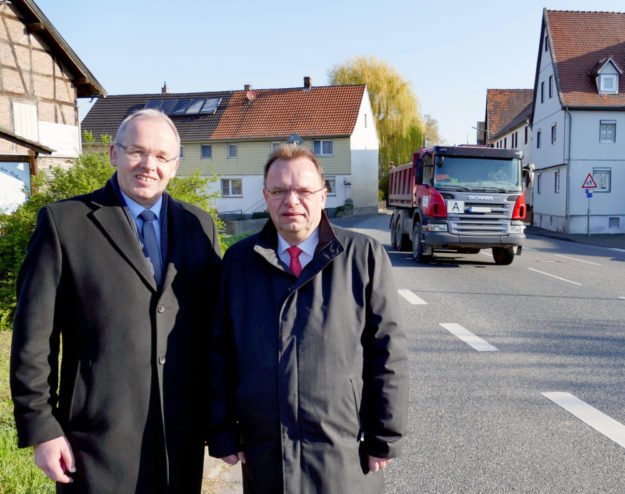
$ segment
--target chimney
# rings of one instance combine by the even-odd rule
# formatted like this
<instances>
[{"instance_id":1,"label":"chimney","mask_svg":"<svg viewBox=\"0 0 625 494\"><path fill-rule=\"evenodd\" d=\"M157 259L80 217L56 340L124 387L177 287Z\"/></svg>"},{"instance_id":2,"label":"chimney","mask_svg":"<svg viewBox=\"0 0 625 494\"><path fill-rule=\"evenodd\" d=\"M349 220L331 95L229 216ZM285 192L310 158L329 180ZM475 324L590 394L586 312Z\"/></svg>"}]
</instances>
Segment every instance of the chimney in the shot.
<instances>
[{"instance_id":1,"label":"chimney","mask_svg":"<svg viewBox=\"0 0 625 494\"><path fill-rule=\"evenodd\" d=\"M161 92L162 94L166 94L169 93L169 90L166 85L166 82L164 82L164 84L162 88L161 87Z\"/></svg>"},{"instance_id":2,"label":"chimney","mask_svg":"<svg viewBox=\"0 0 625 494\"><path fill-rule=\"evenodd\" d=\"M310 90L311 88L311 79L309 76L305 76L304 79L304 89L306 90Z\"/></svg>"},{"instance_id":3,"label":"chimney","mask_svg":"<svg viewBox=\"0 0 625 494\"><path fill-rule=\"evenodd\" d=\"M251 89L251 85L249 84L245 84L244 87L244 91L249 91Z\"/></svg>"}]
</instances>

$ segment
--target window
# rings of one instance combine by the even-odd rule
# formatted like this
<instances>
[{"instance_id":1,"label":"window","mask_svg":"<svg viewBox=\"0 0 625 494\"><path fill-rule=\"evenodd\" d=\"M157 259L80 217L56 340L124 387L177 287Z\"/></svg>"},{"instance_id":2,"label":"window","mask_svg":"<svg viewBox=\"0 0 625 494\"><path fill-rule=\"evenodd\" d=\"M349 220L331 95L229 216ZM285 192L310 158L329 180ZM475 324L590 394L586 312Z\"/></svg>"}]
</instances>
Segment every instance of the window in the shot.
<instances>
[{"instance_id":1,"label":"window","mask_svg":"<svg viewBox=\"0 0 625 494\"><path fill-rule=\"evenodd\" d=\"M507 137L504 138L504 143L503 145L504 149L507 148Z\"/></svg>"},{"instance_id":2,"label":"window","mask_svg":"<svg viewBox=\"0 0 625 494\"><path fill-rule=\"evenodd\" d=\"M212 146L210 145L201 145L201 158L204 159L211 159L212 157Z\"/></svg>"},{"instance_id":3,"label":"window","mask_svg":"<svg viewBox=\"0 0 625 494\"><path fill-rule=\"evenodd\" d=\"M600 123L600 142L616 142L616 121L601 120Z\"/></svg>"},{"instance_id":4,"label":"window","mask_svg":"<svg viewBox=\"0 0 625 494\"><path fill-rule=\"evenodd\" d=\"M237 158L238 156L238 148L237 144L228 144L228 158Z\"/></svg>"},{"instance_id":5,"label":"window","mask_svg":"<svg viewBox=\"0 0 625 494\"><path fill-rule=\"evenodd\" d=\"M554 174L554 191L555 193L559 193L560 191L560 171L558 170L556 170Z\"/></svg>"},{"instance_id":6,"label":"window","mask_svg":"<svg viewBox=\"0 0 625 494\"><path fill-rule=\"evenodd\" d=\"M547 52L548 50L548 37L549 36L545 35L544 40L544 51Z\"/></svg>"},{"instance_id":7,"label":"window","mask_svg":"<svg viewBox=\"0 0 625 494\"><path fill-rule=\"evenodd\" d=\"M611 192L611 168L593 168L593 177L598 187L592 191L594 192Z\"/></svg>"},{"instance_id":8,"label":"window","mask_svg":"<svg viewBox=\"0 0 625 494\"><path fill-rule=\"evenodd\" d=\"M544 103L544 81L542 81L540 87L540 93L541 103Z\"/></svg>"},{"instance_id":9,"label":"window","mask_svg":"<svg viewBox=\"0 0 625 494\"><path fill-rule=\"evenodd\" d=\"M330 177L326 176L325 179L325 185L328 192L328 195L333 196L337 195L336 194L336 178L334 177Z\"/></svg>"},{"instance_id":10,"label":"window","mask_svg":"<svg viewBox=\"0 0 625 494\"><path fill-rule=\"evenodd\" d=\"M221 187L222 197L242 197L242 179L238 178L221 178Z\"/></svg>"},{"instance_id":11,"label":"window","mask_svg":"<svg viewBox=\"0 0 625 494\"><path fill-rule=\"evenodd\" d=\"M536 192L537 194L541 194L541 184L542 174L540 173L539 172L536 176Z\"/></svg>"},{"instance_id":12,"label":"window","mask_svg":"<svg viewBox=\"0 0 625 494\"><path fill-rule=\"evenodd\" d=\"M553 94L553 76L550 75L549 78L548 90L549 98L552 98Z\"/></svg>"},{"instance_id":13,"label":"window","mask_svg":"<svg viewBox=\"0 0 625 494\"><path fill-rule=\"evenodd\" d=\"M556 143L557 131L557 126L555 123L551 128L551 143L554 144Z\"/></svg>"},{"instance_id":14,"label":"window","mask_svg":"<svg viewBox=\"0 0 625 494\"><path fill-rule=\"evenodd\" d=\"M614 74L599 74L599 94L618 94L618 76Z\"/></svg>"},{"instance_id":15,"label":"window","mask_svg":"<svg viewBox=\"0 0 625 494\"><path fill-rule=\"evenodd\" d=\"M270 152L273 152L275 149L276 148L281 145L281 142L277 141L275 142L271 142L270 145Z\"/></svg>"},{"instance_id":16,"label":"window","mask_svg":"<svg viewBox=\"0 0 625 494\"><path fill-rule=\"evenodd\" d=\"M541 134L542 134L541 130L538 130L536 134L536 148L539 149L540 149L541 145Z\"/></svg>"},{"instance_id":17,"label":"window","mask_svg":"<svg viewBox=\"0 0 625 494\"><path fill-rule=\"evenodd\" d=\"M184 150L182 145L180 146L179 157L180 159L184 159Z\"/></svg>"},{"instance_id":18,"label":"window","mask_svg":"<svg viewBox=\"0 0 625 494\"><path fill-rule=\"evenodd\" d=\"M333 141L329 140L314 140L313 143L313 150L317 156L329 155L333 155Z\"/></svg>"},{"instance_id":19,"label":"window","mask_svg":"<svg viewBox=\"0 0 625 494\"><path fill-rule=\"evenodd\" d=\"M529 127L527 126L525 126L524 129L524 144L527 145L528 143L528 131Z\"/></svg>"}]
</instances>

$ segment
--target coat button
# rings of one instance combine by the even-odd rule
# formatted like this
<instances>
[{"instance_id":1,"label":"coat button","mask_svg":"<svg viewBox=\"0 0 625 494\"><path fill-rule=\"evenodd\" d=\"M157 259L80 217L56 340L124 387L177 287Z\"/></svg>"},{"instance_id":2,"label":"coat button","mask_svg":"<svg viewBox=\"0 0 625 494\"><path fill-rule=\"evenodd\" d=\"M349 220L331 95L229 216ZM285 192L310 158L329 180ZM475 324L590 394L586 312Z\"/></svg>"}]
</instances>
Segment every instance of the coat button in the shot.
<instances>
[{"instance_id":1,"label":"coat button","mask_svg":"<svg viewBox=\"0 0 625 494\"><path fill-rule=\"evenodd\" d=\"M160 356L158 359L158 361L160 365L164 365L166 361L166 357L164 356Z\"/></svg>"},{"instance_id":2,"label":"coat button","mask_svg":"<svg viewBox=\"0 0 625 494\"><path fill-rule=\"evenodd\" d=\"M158 313L162 313L166 310L165 309L164 305L158 305L157 309Z\"/></svg>"}]
</instances>

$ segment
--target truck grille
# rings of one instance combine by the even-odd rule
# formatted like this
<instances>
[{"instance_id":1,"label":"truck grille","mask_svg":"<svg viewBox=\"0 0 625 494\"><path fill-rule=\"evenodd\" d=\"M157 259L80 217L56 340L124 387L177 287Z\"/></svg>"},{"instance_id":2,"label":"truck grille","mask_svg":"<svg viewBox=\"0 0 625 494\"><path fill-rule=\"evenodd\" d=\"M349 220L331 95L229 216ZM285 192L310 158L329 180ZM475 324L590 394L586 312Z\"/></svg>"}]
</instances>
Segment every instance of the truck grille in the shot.
<instances>
[{"instance_id":1,"label":"truck grille","mask_svg":"<svg viewBox=\"0 0 625 494\"><path fill-rule=\"evenodd\" d=\"M492 235L504 235L508 233L508 223L511 213L506 203L467 202L465 204L465 209L464 214L448 214L448 227L450 233L460 235L479 235L483 236ZM490 212L472 212L472 208L489 208Z\"/></svg>"}]
</instances>

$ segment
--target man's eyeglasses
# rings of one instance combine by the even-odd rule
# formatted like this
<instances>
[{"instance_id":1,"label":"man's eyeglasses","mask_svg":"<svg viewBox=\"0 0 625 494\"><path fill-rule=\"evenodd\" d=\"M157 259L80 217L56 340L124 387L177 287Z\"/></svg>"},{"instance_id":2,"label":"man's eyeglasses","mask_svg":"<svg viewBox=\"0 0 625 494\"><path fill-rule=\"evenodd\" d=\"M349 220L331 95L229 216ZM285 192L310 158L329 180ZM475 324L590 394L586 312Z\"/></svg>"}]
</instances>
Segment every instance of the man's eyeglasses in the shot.
<instances>
[{"instance_id":1,"label":"man's eyeglasses","mask_svg":"<svg viewBox=\"0 0 625 494\"><path fill-rule=\"evenodd\" d=\"M115 144L122 148L128 159L133 162L138 162L148 158L148 156L152 156L154 160L158 166L165 167L176 159L176 157L172 158L168 158L161 154L153 154L137 148L126 146L120 143Z\"/></svg>"},{"instance_id":2,"label":"man's eyeglasses","mask_svg":"<svg viewBox=\"0 0 625 494\"><path fill-rule=\"evenodd\" d=\"M290 195L291 192L294 192L300 199L309 197L316 193L326 189L326 186L316 190L311 190L306 188L280 187L276 187L274 188L267 188L265 189L269 195L273 199L283 199Z\"/></svg>"}]
</instances>

